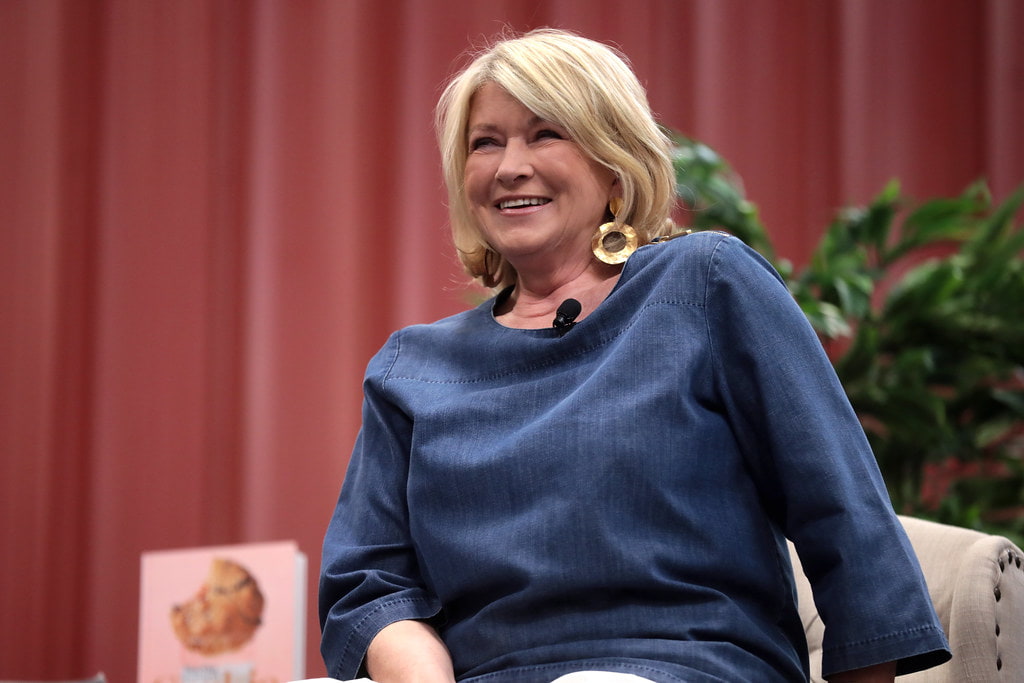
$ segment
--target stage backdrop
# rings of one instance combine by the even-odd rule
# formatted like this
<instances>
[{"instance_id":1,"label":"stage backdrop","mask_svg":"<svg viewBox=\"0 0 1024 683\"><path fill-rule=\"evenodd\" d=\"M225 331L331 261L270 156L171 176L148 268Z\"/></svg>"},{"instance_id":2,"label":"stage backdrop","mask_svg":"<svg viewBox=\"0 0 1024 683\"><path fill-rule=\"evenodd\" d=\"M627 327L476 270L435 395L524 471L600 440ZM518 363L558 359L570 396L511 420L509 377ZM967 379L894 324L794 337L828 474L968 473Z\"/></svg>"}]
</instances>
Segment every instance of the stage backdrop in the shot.
<instances>
[{"instance_id":1,"label":"stage backdrop","mask_svg":"<svg viewBox=\"0 0 1024 683\"><path fill-rule=\"evenodd\" d=\"M295 538L311 559L310 605L321 540L358 426L361 377L366 361L393 328L460 311L470 297L450 250L430 116L441 85L464 50L504 27L562 26L617 45L630 55L662 122L718 148L739 171L783 255L802 263L837 206L868 200L895 176L913 197L955 193L984 175L1000 198L1024 178L1024 3L1008 0L630 0L63 0L0 0L0 521L0 678L60 678L103 672L119 683L135 677L139 556L144 550ZM309 610L309 676L321 674L313 609Z\"/></svg>"}]
</instances>

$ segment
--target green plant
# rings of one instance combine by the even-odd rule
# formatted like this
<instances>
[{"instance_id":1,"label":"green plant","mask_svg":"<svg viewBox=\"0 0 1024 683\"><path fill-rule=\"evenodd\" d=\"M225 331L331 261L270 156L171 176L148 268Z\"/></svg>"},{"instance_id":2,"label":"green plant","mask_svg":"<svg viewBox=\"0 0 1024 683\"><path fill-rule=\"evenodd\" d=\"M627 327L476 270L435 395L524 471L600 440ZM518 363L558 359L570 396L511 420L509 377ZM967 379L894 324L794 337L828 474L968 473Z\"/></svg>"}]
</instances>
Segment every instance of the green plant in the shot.
<instances>
[{"instance_id":1,"label":"green plant","mask_svg":"<svg viewBox=\"0 0 1024 683\"><path fill-rule=\"evenodd\" d=\"M668 132L674 142L673 161L676 178L676 192L682 206L689 211L687 225L693 230L714 229L724 229L742 240L770 260L775 261L775 251L759 218L756 206L745 198L740 178L720 155L707 145L674 133Z\"/></svg>"},{"instance_id":2,"label":"green plant","mask_svg":"<svg viewBox=\"0 0 1024 683\"><path fill-rule=\"evenodd\" d=\"M734 233L776 264L794 296L821 337L870 441L897 511L1009 535L1019 542L1024 533L1024 233L1013 224L1024 199L1024 187L996 207L984 183L973 184L960 197L938 198L911 207L893 181L866 207L843 209L827 229L807 265L796 273L787 263L779 263L753 205L746 200L728 164L699 143L677 136L676 169L681 201L693 217L693 228L720 227Z\"/></svg>"}]
</instances>

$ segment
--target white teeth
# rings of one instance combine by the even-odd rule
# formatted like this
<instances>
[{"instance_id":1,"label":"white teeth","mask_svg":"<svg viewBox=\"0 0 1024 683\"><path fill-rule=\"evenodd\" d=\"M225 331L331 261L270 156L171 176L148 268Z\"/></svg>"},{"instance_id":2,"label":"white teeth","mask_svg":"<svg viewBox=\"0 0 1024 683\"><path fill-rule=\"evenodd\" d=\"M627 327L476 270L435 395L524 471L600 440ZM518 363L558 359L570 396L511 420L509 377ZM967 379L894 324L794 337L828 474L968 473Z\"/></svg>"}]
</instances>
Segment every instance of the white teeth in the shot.
<instances>
[{"instance_id":1,"label":"white teeth","mask_svg":"<svg viewBox=\"0 0 1024 683\"><path fill-rule=\"evenodd\" d=\"M504 209L517 208L525 206L538 206L548 203L550 200L542 198L520 198L503 201L498 204L499 209Z\"/></svg>"}]
</instances>

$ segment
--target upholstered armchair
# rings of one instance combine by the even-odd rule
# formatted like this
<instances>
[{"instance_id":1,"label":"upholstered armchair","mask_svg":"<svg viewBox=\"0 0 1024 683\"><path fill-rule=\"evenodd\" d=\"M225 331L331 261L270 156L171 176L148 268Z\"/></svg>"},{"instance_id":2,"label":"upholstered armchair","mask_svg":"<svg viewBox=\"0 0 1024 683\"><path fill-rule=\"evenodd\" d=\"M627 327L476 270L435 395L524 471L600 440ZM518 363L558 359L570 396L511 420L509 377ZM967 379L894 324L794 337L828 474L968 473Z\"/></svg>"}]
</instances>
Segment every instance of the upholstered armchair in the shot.
<instances>
[{"instance_id":1,"label":"upholstered armchair","mask_svg":"<svg viewBox=\"0 0 1024 683\"><path fill-rule=\"evenodd\" d=\"M908 517L900 517L921 564L934 604L953 651L953 659L939 667L898 678L900 683L956 683L1006 681L1024 681L1024 552L1006 538ZM799 607L809 646L812 681L821 682L821 645L824 628L815 608L808 583L790 544L797 582Z\"/></svg>"}]
</instances>

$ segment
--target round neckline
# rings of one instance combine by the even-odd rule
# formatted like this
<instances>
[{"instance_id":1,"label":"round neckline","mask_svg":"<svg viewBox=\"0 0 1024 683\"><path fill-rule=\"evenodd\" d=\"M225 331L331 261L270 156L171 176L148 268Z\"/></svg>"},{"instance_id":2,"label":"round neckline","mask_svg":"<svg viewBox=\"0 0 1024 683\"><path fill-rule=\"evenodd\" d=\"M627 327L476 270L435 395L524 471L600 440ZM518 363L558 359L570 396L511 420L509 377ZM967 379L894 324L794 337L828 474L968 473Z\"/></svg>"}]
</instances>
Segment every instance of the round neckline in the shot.
<instances>
[{"instance_id":1,"label":"round neckline","mask_svg":"<svg viewBox=\"0 0 1024 683\"><path fill-rule=\"evenodd\" d=\"M532 336L554 336L555 331L554 326L538 328L519 328L506 325L499 321L494 311L503 304L511 294L514 289L515 285L509 285L492 298L488 310L490 320L501 329L516 333L526 333ZM548 335L549 331L552 335Z\"/></svg>"},{"instance_id":2,"label":"round neckline","mask_svg":"<svg viewBox=\"0 0 1024 683\"><path fill-rule=\"evenodd\" d=\"M494 312L511 294L515 286L514 284L506 287L491 299L487 310L489 319L498 327L511 332L526 333L535 336L560 338L553 326L538 328L519 328L506 325L499 321ZM577 326L585 324L593 316L597 314L603 304L616 293L626 279L627 271L633 258L643 247L640 248L626 260L615 284L603 300L587 317L575 324Z\"/></svg>"}]
</instances>

